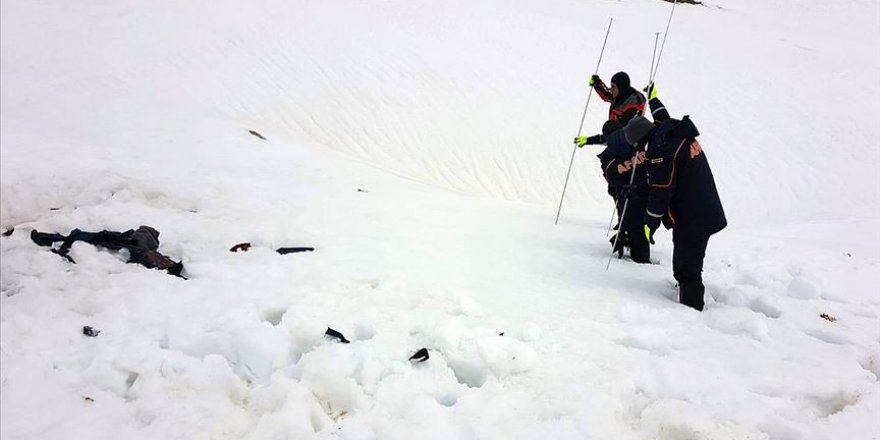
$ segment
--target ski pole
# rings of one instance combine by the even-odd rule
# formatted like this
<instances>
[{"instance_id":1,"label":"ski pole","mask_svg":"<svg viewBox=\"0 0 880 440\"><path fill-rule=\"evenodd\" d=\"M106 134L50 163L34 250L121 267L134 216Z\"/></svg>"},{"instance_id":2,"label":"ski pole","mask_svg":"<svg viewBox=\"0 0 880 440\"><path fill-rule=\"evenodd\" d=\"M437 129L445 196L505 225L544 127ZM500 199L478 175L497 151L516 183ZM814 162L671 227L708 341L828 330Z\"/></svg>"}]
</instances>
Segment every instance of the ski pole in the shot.
<instances>
[{"instance_id":1,"label":"ski pole","mask_svg":"<svg viewBox=\"0 0 880 440\"><path fill-rule=\"evenodd\" d=\"M656 57L657 51L657 46L660 32L656 32L658 33L655 33L655 40L654 47L652 55L651 67L649 71L649 85L652 80L653 82L654 70L654 65Z\"/></svg>"},{"instance_id":2,"label":"ski pole","mask_svg":"<svg viewBox=\"0 0 880 440\"><path fill-rule=\"evenodd\" d=\"M656 67L653 71L650 77L650 83L653 83L655 77L659 68L659 63L662 56L663 50L665 46L666 39L668 35L675 7L677 4L677 0L674 0L668 21L666 30L664 34L664 38L660 48L660 52L657 58Z\"/></svg>"},{"instance_id":3,"label":"ski pole","mask_svg":"<svg viewBox=\"0 0 880 440\"><path fill-rule=\"evenodd\" d=\"M606 271L610 268L610 264L617 246L618 241L622 232L623 232L625 215L628 207L629 197L627 197L620 217L618 233L616 234L614 243L612 247L612 252L610 257L606 266ZM633 168L632 166L630 181L629 183L630 187L630 192L632 187L636 171L638 155L639 155L638 149L632 159Z\"/></svg>"},{"instance_id":4,"label":"ski pole","mask_svg":"<svg viewBox=\"0 0 880 440\"><path fill-rule=\"evenodd\" d=\"M659 36L659 31L655 35L655 41L652 54L652 59L650 68L649 73L649 79L654 71L654 64L657 52L657 48ZM613 222L619 202L616 198L615 203L614 209L612 212L611 218L609 222L609 226L606 233L606 237L609 237Z\"/></svg>"},{"instance_id":5,"label":"ski pole","mask_svg":"<svg viewBox=\"0 0 880 440\"><path fill-rule=\"evenodd\" d=\"M554 224L558 224L558 220L560 215L564 197L572 168L575 155L578 147L575 144L564 183L563 191L561 196L556 218ZM613 17L611 17L607 28L605 37L594 74L595 76L597 74L603 56L607 41L613 21ZM581 135L582 130L585 118L592 94L592 86L591 88L586 103L578 131L577 138Z\"/></svg>"},{"instance_id":6,"label":"ski pole","mask_svg":"<svg viewBox=\"0 0 880 440\"><path fill-rule=\"evenodd\" d=\"M619 207L619 202L615 197L615 204L613 208L612 215L610 219L608 229L606 233L606 238L610 235L610 231L611 231L613 222L616 212L618 205Z\"/></svg>"}]
</instances>

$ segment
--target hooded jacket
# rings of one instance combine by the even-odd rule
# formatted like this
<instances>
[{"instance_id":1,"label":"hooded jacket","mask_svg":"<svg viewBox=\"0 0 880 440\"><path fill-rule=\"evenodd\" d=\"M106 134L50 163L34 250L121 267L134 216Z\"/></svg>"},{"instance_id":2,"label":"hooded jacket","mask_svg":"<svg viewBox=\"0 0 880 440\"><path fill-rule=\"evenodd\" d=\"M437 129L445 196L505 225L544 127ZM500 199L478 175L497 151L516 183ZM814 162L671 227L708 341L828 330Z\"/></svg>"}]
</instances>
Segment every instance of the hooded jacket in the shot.
<instances>
[{"instance_id":1,"label":"hooded jacket","mask_svg":"<svg viewBox=\"0 0 880 440\"><path fill-rule=\"evenodd\" d=\"M620 72L612 77L612 83L618 85L618 94L617 99L613 97L610 89L601 81L595 82L594 87L595 91L603 101L611 103L609 111L609 120L615 120L625 125L634 117L644 113L646 101L644 95L632 88L630 84L629 78L624 72Z\"/></svg>"},{"instance_id":2,"label":"hooded jacket","mask_svg":"<svg viewBox=\"0 0 880 440\"><path fill-rule=\"evenodd\" d=\"M659 99L653 98L650 103L656 127L648 136L647 158L650 188L645 219L648 224L660 218L667 229L673 228L673 240L684 239L705 238L723 229L728 224L706 155L697 139L700 133L687 115L680 120L670 118Z\"/></svg>"}]
</instances>

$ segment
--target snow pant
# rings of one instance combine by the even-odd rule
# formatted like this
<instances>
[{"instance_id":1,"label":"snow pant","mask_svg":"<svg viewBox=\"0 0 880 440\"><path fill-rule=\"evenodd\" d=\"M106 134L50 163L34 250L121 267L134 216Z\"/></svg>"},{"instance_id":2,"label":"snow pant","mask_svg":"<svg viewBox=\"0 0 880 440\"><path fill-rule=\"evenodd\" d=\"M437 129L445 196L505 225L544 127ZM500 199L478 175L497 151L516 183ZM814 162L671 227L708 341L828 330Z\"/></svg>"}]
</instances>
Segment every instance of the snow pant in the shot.
<instances>
[{"instance_id":1,"label":"snow pant","mask_svg":"<svg viewBox=\"0 0 880 440\"><path fill-rule=\"evenodd\" d=\"M630 256L634 263L650 263L650 245L645 235L643 226L640 224L638 228L627 229L627 232L629 240L628 244L630 248Z\"/></svg>"},{"instance_id":2,"label":"snow pant","mask_svg":"<svg viewBox=\"0 0 880 440\"><path fill-rule=\"evenodd\" d=\"M641 226L638 228L631 228L620 231L609 239L609 243L614 247L613 252L618 254L621 259L625 248L629 248L629 255L633 262L640 263L650 263L650 245L644 234L644 230ZM616 239L619 234L620 238Z\"/></svg>"},{"instance_id":3,"label":"snow pant","mask_svg":"<svg viewBox=\"0 0 880 440\"><path fill-rule=\"evenodd\" d=\"M673 254L673 276L679 284L679 302L702 312L704 305L704 286L702 282L702 268L709 237L703 237L673 238L674 249Z\"/></svg>"}]
</instances>

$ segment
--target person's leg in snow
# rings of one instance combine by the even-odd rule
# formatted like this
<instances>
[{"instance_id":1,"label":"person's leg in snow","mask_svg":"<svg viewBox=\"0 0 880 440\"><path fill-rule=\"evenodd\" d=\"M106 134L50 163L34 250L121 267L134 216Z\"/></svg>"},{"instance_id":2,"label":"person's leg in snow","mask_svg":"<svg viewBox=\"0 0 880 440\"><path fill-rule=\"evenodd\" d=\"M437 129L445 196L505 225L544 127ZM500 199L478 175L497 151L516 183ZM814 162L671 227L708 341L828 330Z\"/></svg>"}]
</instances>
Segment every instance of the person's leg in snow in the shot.
<instances>
[{"instance_id":1,"label":"person's leg in snow","mask_svg":"<svg viewBox=\"0 0 880 440\"><path fill-rule=\"evenodd\" d=\"M630 250L630 256L633 262L640 263L650 263L650 245L644 233L642 225L639 225L635 228L628 230L629 239L628 243Z\"/></svg>"},{"instance_id":2,"label":"person's leg in snow","mask_svg":"<svg viewBox=\"0 0 880 440\"><path fill-rule=\"evenodd\" d=\"M674 277L679 284L679 302L702 312L704 305L704 287L701 274L708 241L708 237L682 239L674 237L673 262L673 271Z\"/></svg>"}]
</instances>

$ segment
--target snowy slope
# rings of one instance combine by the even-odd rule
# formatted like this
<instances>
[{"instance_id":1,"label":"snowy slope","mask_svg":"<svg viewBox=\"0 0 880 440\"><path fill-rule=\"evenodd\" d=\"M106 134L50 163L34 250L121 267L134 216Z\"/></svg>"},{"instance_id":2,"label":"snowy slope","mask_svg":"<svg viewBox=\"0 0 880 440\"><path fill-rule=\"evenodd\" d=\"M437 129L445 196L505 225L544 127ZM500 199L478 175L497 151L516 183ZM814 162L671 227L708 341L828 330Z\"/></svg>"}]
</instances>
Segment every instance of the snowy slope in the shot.
<instances>
[{"instance_id":1,"label":"snowy slope","mask_svg":"<svg viewBox=\"0 0 880 440\"><path fill-rule=\"evenodd\" d=\"M661 231L650 268L615 261L606 273L608 216L611 211L593 151L579 149L560 225L552 224L579 119L609 16L616 18L599 74L627 70L638 85L646 80L655 32L664 31L670 5L660 1L444 2L230 2L33 2L1 0L0 224L17 231L2 241L0 428L3 438L466 438L867 439L880 437L880 300L876 293L880 263L880 182L871 166L879 160L880 62L872 55L880 41L880 5L875 1L711 1L700 7L678 5L657 78L661 97L674 115L690 114L699 127L732 226L712 240L705 266L709 307L702 315L675 304L669 234ZM142 224L158 228L163 252L185 263L188 281L120 262L120 256L77 243L72 266L28 240L29 231L128 229ZM593 97L584 131L598 130L608 108ZM271 251L278 246L315 246L316 253L280 256ZM329 325L354 341L346 346L321 337ZM421 346L432 353L428 363L413 365L405 360ZM230 246L247 240L256 247L245 255L228 253ZM103 330L94 340L79 334L84 324Z\"/></svg>"}]
</instances>

